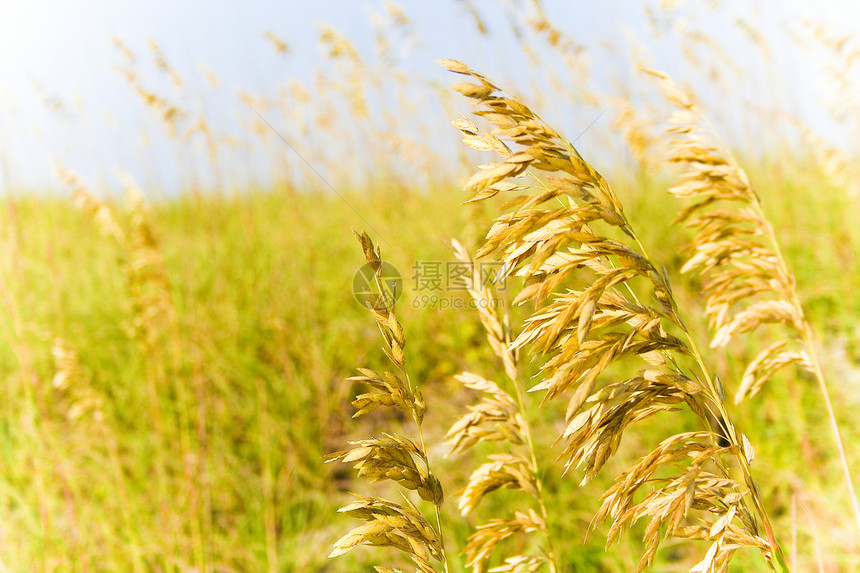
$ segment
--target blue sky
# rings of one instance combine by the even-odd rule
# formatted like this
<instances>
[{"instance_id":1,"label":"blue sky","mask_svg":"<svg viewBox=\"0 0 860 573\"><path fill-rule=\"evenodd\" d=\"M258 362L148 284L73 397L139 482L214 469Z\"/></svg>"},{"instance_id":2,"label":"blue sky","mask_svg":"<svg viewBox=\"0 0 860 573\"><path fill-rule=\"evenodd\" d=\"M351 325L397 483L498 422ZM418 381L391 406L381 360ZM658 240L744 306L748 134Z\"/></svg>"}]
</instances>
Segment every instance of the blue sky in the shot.
<instances>
[{"instance_id":1,"label":"blue sky","mask_svg":"<svg viewBox=\"0 0 860 573\"><path fill-rule=\"evenodd\" d=\"M145 60L148 40L155 40L187 81L182 97L204 103L210 118L219 129L241 131L240 117L248 112L236 98L239 91L272 95L291 77L308 82L327 62L318 40L320 25L327 23L351 39L364 54L373 54L373 14L384 14L384 1L272 1L230 2L187 0L145 2L81 0L74 2L39 0L7 4L0 26L0 187L40 189L56 185L51 162L57 160L93 179L108 181L115 167L122 167L145 181L164 188L183 186L175 150L160 139L159 130L114 67L122 61L110 38L119 37ZM455 57L524 85L536 85L533 73L518 71L525 60L516 50L502 6L516 3L475 0L491 31L489 38L479 35L463 6L454 0L435 2L404 1L399 4L413 19L420 44L399 48L400 65L410 74L433 81L449 82L432 61L440 57ZM783 95L801 116L818 125L825 121L816 98L822 95L814 62L804 62L812 71L800 71L783 29L806 14L845 31L860 35L860 1L820 0L815 3L773 0L757 2L723 2L723 15L709 32L724 41L732 55L762 75L754 59L738 52L737 30L726 24L735 14L748 19L769 37L779 55L774 66L776 77L795 91ZM543 5L557 24L578 41L596 50L591 69L612 70L613 77L625 77L630 53L614 55L597 47L606 41L629 48L637 37L646 42L654 64L684 78L686 71L668 32L663 38L648 38L644 5L690 5L701 22L709 22L708 2L636 2L632 1L570 2L546 0ZM268 29L284 39L292 48L288 57L280 57L260 34ZM217 93L207 88L201 65L217 73L223 85ZM50 111L44 101L55 97L63 108ZM170 84L156 81L153 85L170 92ZM227 165L242 178L242 166ZM611 90L609 74L601 82ZM253 160L244 166L253 171Z\"/></svg>"}]
</instances>

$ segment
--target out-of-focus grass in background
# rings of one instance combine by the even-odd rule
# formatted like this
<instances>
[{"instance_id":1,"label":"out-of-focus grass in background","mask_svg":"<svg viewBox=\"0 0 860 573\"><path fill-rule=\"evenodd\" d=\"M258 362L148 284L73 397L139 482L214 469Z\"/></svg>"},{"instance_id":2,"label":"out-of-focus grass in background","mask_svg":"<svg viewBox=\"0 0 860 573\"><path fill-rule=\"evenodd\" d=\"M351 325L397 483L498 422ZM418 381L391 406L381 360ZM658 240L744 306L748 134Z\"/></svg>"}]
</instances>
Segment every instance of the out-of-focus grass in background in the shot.
<instances>
[{"instance_id":1,"label":"out-of-focus grass in background","mask_svg":"<svg viewBox=\"0 0 860 573\"><path fill-rule=\"evenodd\" d=\"M416 261L452 261L445 241L458 236L472 248L489 218L461 205L463 165L449 152L434 149L446 140L443 107L454 109L438 85L428 90L421 74L404 75L394 66L366 63L346 38L324 30L321 39L334 65L312 85L290 84L277 98L243 95L301 153L302 160L265 124L252 116L246 136L268 154L250 159L266 184L235 184L218 161L221 148L243 149L244 144L220 135L188 93L164 95L151 88L132 62L154 56L164 77L180 76L162 52L141 52L124 65L130 98L141 98L181 154L197 157L183 174L189 189L177 195L147 188L148 206L101 193L98 181L83 183L102 202L100 215L75 206L71 193L8 193L0 207L0 366L4 392L0 414L0 571L354 571L389 560L370 549L329 562L328 547L350 525L334 511L349 498L353 474L320 459L349 440L400 424L382 412L353 424L347 399L356 392L344 380L359 365L374 366L380 344L374 325L352 294L352 280L363 259L349 231L352 226L372 233L406 281L398 313L407 333L410 375L426 389L428 443L439 444L445 429L470 399L457 393L451 375L493 362L474 313L425 307L412 284ZM743 161L780 237L822 346L852 469L860 470L860 425L852 414L860 404L860 236L856 171L850 150L779 110L749 108L749 120L768 128L767 146L745 139ZM622 117L628 103L636 110L607 136L591 136L606 175L633 213L647 248L672 274L688 307L701 308L695 283L677 273L688 232L671 224L677 206L665 194L669 179L656 137L667 110L654 104L647 81L637 75L618 88L576 80L578 49L550 33L531 7L507 8L524 35L516 46L487 45L487 49L525 52L539 44L531 73L542 88L534 108L562 115L567 106L581 105L580 116ZM758 398L737 408L737 422L757 448L756 464L780 534L805 570L850 571L859 566L857 543L838 464L816 389L805 377L786 372ZM545 479L555 510L550 518L568 571L630 571L638 559L636 536L604 553L602 531L584 535L601 493L624 464L613 460L598 480L582 489L556 471ZM719 38L680 35L682 45L706 55L715 67L705 100L732 100L731 81L720 76ZM437 447L429 449L449 495L461 486L474 465ZM756 349L735 345L722 358L720 375L731 388ZM655 571L675 571L695 553L685 546L664 548ZM536 436L555 436L563 413L535 406ZM856 137L858 99L835 109ZM685 13L653 6L656 36L662 18L682 20ZM463 524L445 532L454 548L461 548L469 531ZM129 239L124 243L104 233L104 217L112 219ZM756 570L762 566L752 555L740 555L732 570ZM215 175L207 185L195 184L201 156ZM833 49L836 63L858 44L851 38ZM638 456L637 444L624 442L620 460ZM641 431L663 432L671 420L651 423ZM303 164L305 159L336 188L334 192ZM389 35L403 34L404 24L394 18ZM552 457L548 438L539 447Z\"/></svg>"}]
</instances>

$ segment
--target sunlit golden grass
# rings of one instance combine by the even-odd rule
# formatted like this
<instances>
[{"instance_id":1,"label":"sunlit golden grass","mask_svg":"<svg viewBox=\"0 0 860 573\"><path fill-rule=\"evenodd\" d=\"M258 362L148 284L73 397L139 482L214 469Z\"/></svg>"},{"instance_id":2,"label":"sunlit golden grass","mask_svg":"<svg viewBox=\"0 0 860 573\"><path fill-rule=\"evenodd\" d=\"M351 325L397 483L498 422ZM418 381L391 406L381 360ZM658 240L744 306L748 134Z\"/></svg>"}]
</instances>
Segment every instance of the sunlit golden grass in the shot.
<instances>
[{"instance_id":1,"label":"sunlit golden grass","mask_svg":"<svg viewBox=\"0 0 860 573\"><path fill-rule=\"evenodd\" d=\"M860 567L860 545L846 476L860 472L860 425L852 414L860 405L860 238L857 171L851 154L786 109L748 106L747 137L738 147L718 140L732 113L733 86L750 79L700 20L690 19L676 38L695 84L708 86L701 107L673 92L680 110L671 151L663 129L672 111L642 73L615 89L594 66L610 52L637 66L647 59L640 47L582 45L537 2L512 5L505 16L518 23L516 43L534 75L529 98L500 100L495 84L456 61L446 65L471 77L456 90L483 105L484 118L465 119L470 110L433 80L398 61L404 46L420 41L408 12L391 3L373 21L376 56L369 56L336 28L320 26L319 44L328 62L311 80L288 79L276 94L238 93L244 133L219 133L206 100L224 87L210 70L208 93L193 94L194 80L155 41L141 48L116 40L119 75L183 164L187 188L177 194L122 175L117 195L62 166L58 193L11 193L0 201L0 369L5 391L0 413L0 571L352 572L381 567L442 571L632 571L653 561L653 571L685 571L699 563L731 562L731 571L853 571ZM833 58L829 81L838 88L827 109L849 131L857 120L851 71L858 60L851 40L811 21L792 33ZM362 264L378 265L379 253L404 279L396 307L364 308L352 281ZM443 280L437 288L419 284L423 266L466 264L478 254L501 259L491 276L519 271L502 285L485 280ZM681 206L667 191L675 194L735 200L732 210L674 225ZM648 32L656 39L685 17L682 9L667 5L648 12ZM762 62L777 57L753 20L736 20ZM722 255L748 239L765 265L727 266ZM255 185L233 177L228 159L238 153L261 172ZM482 5L466 3L477 41L491 42ZM260 34L287 61L299 48L275 29ZM765 306L727 305L725 298L757 290ZM573 117L572 143L548 126ZM470 151L457 144L445 121L452 117ZM712 481L687 489L691 467ZM631 332L641 347L611 346ZM689 169L680 183L669 159ZM770 132L794 136L774 143ZM501 131L490 137L482 119ZM722 270L733 282L713 282ZM357 245L350 229L364 230Z\"/></svg>"},{"instance_id":2,"label":"sunlit golden grass","mask_svg":"<svg viewBox=\"0 0 860 573\"><path fill-rule=\"evenodd\" d=\"M353 374L357 358L365 355L369 368L380 364L375 329L351 292L352 277L361 262L349 229L362 223L338 197L252 191L240 197L181 198L154 203L152 214L178 315L179 335L189 354L174 383L198 385L205 433L192 451L206 470L209 504L204 546L208 563L232 570L264 569L276 558L280 570L354 570L356 561L328 564L329 547L349 525L332 514L357 487L348 473L322 463L322 454L342 448L343 441L392 429L392 421L372 414L363 432L351 427L346 402L352 391L343 380ZM3 403L3 505L6 523L0 559L13 570L41 569L44 565L72 571L97 562L103 570L126 570L164 562L155 477L150 409L145 387L147 357L126 332L132 309L119 245L106 239L69 196L7 198L2 207L2 360L6 397ZM376 212L371 219L389 259L401 270L408 288L400 307L411 354L410 375L425 382L428 441L438 444L439 476L452 495L478 464L462 457L442 459L444 430L471 401L452 377L463 370L491 372L498 366L471 311L414 309L409 269L415 260L452 260L444 238L458 236L468 222L461 192L452 186L429 195L395 193L351 194L346 197L361 212ZM826 356L825 370L843 381L834 391L847 445L859 435L849 411L858 404L856 322L860 299L851 286L860 268L843 254L860 252L860 238L837 187L825 196L808 184L809 171L781 179L749 169L793 265ZM838 479L839 469L815 391L789 371L754 403L737 409L738 422L757 446L757 462L772 478L764 491L779 511L775 526L789 539L796 518L801 563L814 563L812 532L833 567L850 568L853 560L838 549L854 537ZM623 541L620 552L605 554L598 533L582 538L605 482L600 478L583 490L554 470L545 473L545 488L566 513L548 517L553 532L574 542L557 548L562 563L622 571L634 564L636 537ZM684 305L696 305L695 283L678 275L680 247L691 237L669 224L675 213L655 204L669 199L660 180L636 191L621 183L618 192L631 211L654 223L643 227L642 242L666 263ZM174 562L193 564L189 506L171 502L167 513L175 533ZM724 380L737 380L756 349L732 343L719 367ZM633 461L649 435L684 429L663 422L621 442L620 458ZM563 411L530 406L534 435L554 435ZM464 546L467 529L454 525L445 532L452 549ZM508 505L505 496L479 509L488 520ZM183 492L184 472L173 466L167 478L173 491ZM559 453L547 443L539 445L539 460L550 461ZM170 373L175 366L161 358L147 368ZM165 410L177 416L173 394L160 397ZM165 443L172 461L180 459L176 441ZM810 252L810 233L842 241L818 240ZM523 380L534 375L534 365L524 362ZM666 553L669 560L688 555L681 549ZM121 215L122 199L107 203ZM624 468L610 461L607 476ZM446 502L442 515L456 513Z\"/></svg>"}]
</instances>

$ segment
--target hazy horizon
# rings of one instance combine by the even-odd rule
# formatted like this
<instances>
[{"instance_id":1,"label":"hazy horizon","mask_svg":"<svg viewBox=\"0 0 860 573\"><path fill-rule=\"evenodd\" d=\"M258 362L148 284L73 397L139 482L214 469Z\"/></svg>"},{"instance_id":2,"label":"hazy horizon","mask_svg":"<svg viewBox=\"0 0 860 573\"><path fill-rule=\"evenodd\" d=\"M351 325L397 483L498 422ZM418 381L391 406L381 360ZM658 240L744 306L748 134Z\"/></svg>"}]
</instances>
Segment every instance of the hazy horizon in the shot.
<instances>
[{"instance_id":1,"label":"hazy horizon","mask_svg":"<svg viewBox=\"0 0 860 573\"><path fill-rule=\"evenodd\" d=\"M259 167L271 160L252 143L221 155L221 172L216 176L203 164L199 142L179 151L117 70L124 60L112 40L118 38L135 52L142 83L182 107L203 115L216 132L240 139L256 113L267 114L240 99L241 93L275 98L291 82L300 82L313 100L315 76L334 71L319 36L327 25L349 39L368 63L383 69L375 55L374 21L386 22L386 2L262 2L246 5L197 1L104 4L89 0L74 3L38 2L12 6L0 26L0 183L4 190L42 190L60 186L52 168L57 163L81 173L97 186L114 186L116 168L127 170L146 186L170 193L193 186L192 175L203 189L228 175L232 184L269 184ZM677 36L702 28L729 47L727 55L744 67L739 75L750 78L733 93L699 93L705 99L730 100L726 117L718 119L732 143L744 143L748 120L745 99L755 100L767 109L784 108L838 144L846 139L823 109L828 90L821 64L802 52L786 30L802 31L802 15L856 36L860 27L860 4L830 0L818 3L812 15L807 4L792 2L723 2L655 2L650 5L682 5L695 7L673 21L669 10L665 22L649 22L643 5L609 1L603 7L544 2L545 10L570 39L585 48L592 85L609 96L636 87L631 77L634 57L648 58L649 64L672 73L680 81L702 86L700 75L677 51ZM475 3L487 28L487 36L480 34L464 2L441 3L402 2L401 8L411 19L413 30L398 32L391 22L383 23L392 34L392 68L419 84L438 86L451 82L432 61L442 57L460 58L526 94L543 89L555 74L568 86L552 101L570 133L577 133L605 108L578 103L577 81L556 54L536 40L542 62L558 62L558 69L532 70L513 40L527 30L512 30L508 12L515 3ZM427 116L403 114L404 132L427 126L434 148L444 147L449 132L443 114ZM771 48L771 69L744 38L740 21L754 23ZM157 42L166 58L184 80L180 90L154 67L149 41ZM291 119L272 115L266 118L290 141ZM270 31L289 45L288 53L280 55L263 33ZM321 145L312 130L291 144L302 154L304 143ZM775 133L761 136L766 146L784 141ZM601 120L590 131L596 138L611 122ZM221 84L215 89L206 80L213 73ZM284 145L270 153L294 153ZM434 86L421 97L435 98ZM767 111L758 110L763 126Z\"/></svg>"}]
</instances>

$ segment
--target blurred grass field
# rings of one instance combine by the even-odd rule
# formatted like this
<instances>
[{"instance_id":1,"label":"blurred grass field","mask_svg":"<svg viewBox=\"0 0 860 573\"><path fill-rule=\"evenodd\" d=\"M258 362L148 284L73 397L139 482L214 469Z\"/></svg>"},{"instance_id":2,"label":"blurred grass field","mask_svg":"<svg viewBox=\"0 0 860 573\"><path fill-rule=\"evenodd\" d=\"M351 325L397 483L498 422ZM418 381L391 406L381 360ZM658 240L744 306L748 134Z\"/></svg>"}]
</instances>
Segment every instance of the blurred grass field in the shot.
<instances>
[{"instance_id":1,"label":"blurred grass field","mask_svg":"<svg viewBox=\"0 0 860 573\"><path fill-rule=\"evenodd\" d=\"M327 560L328 547L349 524L334 513L356 487L349 471L321 463L323 454L358 436L386 430L399 423L379 413L357 425L350 422L347 398L355 392L344 380L359 365L378 361L379 334L352 293L352 280L362 258L348 229L362 225L353 209L369 216L390 261L402 271L407 288L399 308L409 343L410 375L424 384L428 406L427 427L438 437L470 399L450 381L453 374L492 363L474 312L412 307L417 296L409 277L415 261L451 261L444 239L463 236L471 220L454 183L426 194L381 190L338 198L286 189L252 191L238 196L177 197L152 204L151 222L164 258L170 297L177 314L177 340L145 348L127 329L135 314L122 262L128 257L64 196L7 197L2 206L2 373L6 395L0 406L2 438L0 562L9 571L163 570L264 571L353 571L373 561L374 551L362 551L347 559ZM860 233L842 193L807 183L808 169L777 179L752 170L793 265L824 350L853 464L860 427L852 413L860 402L860 350L857 346ZM853 541L838 469L814 386L806 378L786 373L755 402L738 407L739 422L755 444L781 533L786 539L810 511L820 544L841 571L858 564L843 545ZM627 571L635 561L635 538L616 552L604 553L600 533L582 534L610 477L636 456L637 446L627 443L604 477L580 491L571 477L546 476L559 509L551 525L568 541L563 558L575 570ZM674 226L661 181L647 181L645 185L618 185L653 249L695 304L696 285L677 275L680 248L688 237ZM462 484L473 464L434 448L450 493ZM536 411L539 435L553 435L564 414L550 407ZM756 350L737 346L721 366L729 380ZM146 381L156 379L162 426L155 430ZM810 528L803 526L797 540L799 553L812 560ZM680 547L660 553L665 571L689 549ZM449 533L455 547L462 546L467 532L461 527ZM674 422L662 421L644 427L665 433Z\"/></svg>"}]
</instances>

